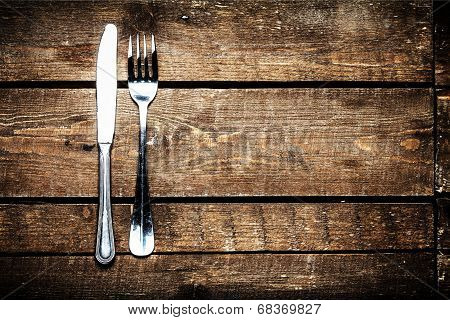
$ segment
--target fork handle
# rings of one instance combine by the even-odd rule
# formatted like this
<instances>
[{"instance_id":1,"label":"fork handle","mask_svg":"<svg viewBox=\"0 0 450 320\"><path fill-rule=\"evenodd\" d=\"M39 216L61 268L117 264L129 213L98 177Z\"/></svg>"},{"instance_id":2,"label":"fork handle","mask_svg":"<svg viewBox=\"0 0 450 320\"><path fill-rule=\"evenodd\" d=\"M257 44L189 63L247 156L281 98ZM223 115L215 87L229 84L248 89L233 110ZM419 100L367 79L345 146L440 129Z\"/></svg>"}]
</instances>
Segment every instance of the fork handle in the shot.
<instances>
[{"instance_id":1,"label":"fork handle","mask_svg":"<svg viewBox=\"0 0 450 320\"><path fill-rule=\"evenodd\" d=\"M99 173L99 202L98 223L98 227L96 249L96 254L95 254L97 261L103 264L107 264L112 261L115 255L114 237L113 233L111 207L110 186L110 157L111 143L99 143L99 164L100 168Z\"/></svg>"},{"instance_id":2,"label":"fork handle","mask_svg":"<svg viewBox=\"0 0 450 320\"><path fill-rule=\"evenodd\" d=\"M130 251L137 256L146 256L152 254L154 247L154 233L152 217L149 194L149 189L147 172L146 149L146 112L140 112L141 124L140 129L139 150L139 154L137 176L135 200L131 221L131 225L129 243Z\"/></svg>"}]
</instances>

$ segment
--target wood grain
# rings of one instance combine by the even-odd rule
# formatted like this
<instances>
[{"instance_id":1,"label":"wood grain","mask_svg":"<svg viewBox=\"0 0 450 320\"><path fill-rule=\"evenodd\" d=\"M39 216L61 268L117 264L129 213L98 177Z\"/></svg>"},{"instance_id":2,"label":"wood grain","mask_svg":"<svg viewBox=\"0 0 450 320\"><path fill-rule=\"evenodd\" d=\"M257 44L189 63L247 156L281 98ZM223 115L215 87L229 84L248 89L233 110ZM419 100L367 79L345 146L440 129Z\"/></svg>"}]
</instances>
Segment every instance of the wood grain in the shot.
<instances>
[{"instance_id":1,"label":"wood grain","mask_svg":"<svg viewBox=\"0 0 450 320\"><path fill-rule=\"evenodd\" d=\"M450 191L450 90L441 89L436 91L437 93L437 129L436 174L436 190L439 192L446 192Z\"/></svg>"},{"instance_id":2,"label":"wood grain","mask_svg":"<svg viewBox=\"0 0 450 320\"><path fill-rule=\"evenodd\" d=\"M0 81L33 80L95 80L95 61L101 34L106 23L116 23L119 31L119 78L126 80L126 55L128 36L139 31L155 31L158 45L160 80L205 81L257 81L264 80L287 81L304 80L327 81L331 80L360 81L408 81L419 82L432 80L432 2L428 0L399 0L395 1L351 0L332 1L312 0L268 0L198 1L182 0L126 1L10 1L0 4Z\"/></svg>"},{"instance_id":3,"label":"wood grain","mask_svg":"<svg viewBox=\"0 0 450 320\"><path fill-rule=\"evenodd\" d=\"M449 56L450 48L450 4L446 1L433 1L434 7L435 38L435 81L437 85L450 85L450 60Z\"/></svg>"},{"instance_id":4,"label":"wood grain","mask_svg":"<svg viewBox=\"0 0 450 320\"><path fill-rule=\"evenodd\" d=\"M450 199L446 198L437 199L438 217L438 226L437 230L438 242L438 248L443 250L450 249Z\"/></svg>"},{"instance_id":5,"label":"wood grain","mask_svg":"<svg viewBox=\"0 0 450 320\"><path fill-rule=\"evenodd\" d=\"M220 204L156 204L152 206L156 233L156 252L228 252L251 251L293 251L403 249L421 249L433 247L433 213L431 204L350 204L342 203L322 204L318 203L310 204L291 203L283 204L262 203L258 204ZM0 253L30 252L51 253L92 253L94 249L97 217L96 205L75 205L34 204L30 205L0 205ZM128 239L132 205L113 205L113 212L116 252L128 252Z\"/></svg>"},{"instance_id":6,"label":"wood grain","mask_svg":"<svg viewBox=\"0 0 450 320\"><path fill-rule=\"evenodd\" d=\"M306 195L431 195L433 191L433 110L430 89L161 89L150 109L148 120L150 193L155 196ZM91 89L1 89L0 94L1 117L0 124L0 196L97 196L97 159L96 136L95 91ZM112 163L112 191L114 196L134 196L137 153L138 113L126 90L119 90L117 121Z\"/></svg>"},{"instance_id":7,"label":"wood grain","mask_svg":"<svg viewBox=\"0 0 450 320\"><path fill-rule=\"evenodd\" d=\"M450 295L450 255L446 254L440 254L437 256L438 278L438 290L449 299Z\"/></svg>"},{"instance_id":8,"label":"wood grain","mask_svg":"<svg viewBox=\"0 0 450 320\"><path fill-rule=\"evenodd\" d=\"M97 267L93 257L0 257L0 263L0 294L9 298L71 299L118 298L124 299L217 298L249 299L264 298L302 299L311 298L426 298L434 297L428 286L433 283L433 255L425 253L417 254L357 254L353 255L281 254L239 254L219 255L215 254L154 255L144 259L138 259L131 256L117 256L113 266L106 269ZM19 289L8 295L12 290Z\"/></svg>"}]
</instances>

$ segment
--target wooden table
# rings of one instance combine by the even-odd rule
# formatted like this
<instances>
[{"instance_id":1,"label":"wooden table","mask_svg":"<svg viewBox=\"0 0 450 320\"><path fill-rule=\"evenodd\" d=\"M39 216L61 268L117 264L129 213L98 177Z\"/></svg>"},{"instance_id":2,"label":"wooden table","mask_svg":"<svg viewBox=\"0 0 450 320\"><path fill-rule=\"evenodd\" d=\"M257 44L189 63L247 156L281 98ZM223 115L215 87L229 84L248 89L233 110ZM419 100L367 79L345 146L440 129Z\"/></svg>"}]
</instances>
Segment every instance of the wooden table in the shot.
<instances>
[{"instance_id":1,"label":"wooden table","mask_svg":"<svg viewBox=\"0 0 450 320\"><path fill-rule=\"evenodd\" d=\"M427 0L390 1L349 0L171 1L16 1L0 1L0 295L7 298L443 298L450 294L450 231L449 227L450 149L449 4ZM137 156L138 114L125 86L127 38L138 31L155 31L159 53L160 89L149 113L149 176L156 232L156 254L142 259L130 255L127 242L134 193ZM95 62L101 33L107 22L119 26L119 95L112 165L113 211L117 256L110 267L98 266L93 256L95 242L98 166L96 140Z\"/></svg>"}]
</instances>

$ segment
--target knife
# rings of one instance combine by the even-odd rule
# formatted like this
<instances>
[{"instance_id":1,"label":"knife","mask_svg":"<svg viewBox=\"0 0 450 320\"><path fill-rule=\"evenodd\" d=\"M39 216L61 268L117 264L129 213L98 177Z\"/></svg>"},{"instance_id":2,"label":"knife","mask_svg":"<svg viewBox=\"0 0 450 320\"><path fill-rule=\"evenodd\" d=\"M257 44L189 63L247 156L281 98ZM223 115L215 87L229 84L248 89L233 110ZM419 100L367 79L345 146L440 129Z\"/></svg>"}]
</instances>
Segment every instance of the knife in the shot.
<instances>
[{"instance_id":1,"label":"knife","mask_svg":"<svg viewBox=\"0 0 450 320\"><path fill-rule=\"evenodd\" d=\"M111 262L115 255L114 237L113 233L111 207L110 190L110 152L114 134L115 126L116 103L117 89L117 30L116 26L112 24L108 24L105 28L100 44L97 61L96 97L97 99L97 135L99 150L99 198L98 227L95 258L102 264L107 264Z\"/></svg>"}]
</instances>

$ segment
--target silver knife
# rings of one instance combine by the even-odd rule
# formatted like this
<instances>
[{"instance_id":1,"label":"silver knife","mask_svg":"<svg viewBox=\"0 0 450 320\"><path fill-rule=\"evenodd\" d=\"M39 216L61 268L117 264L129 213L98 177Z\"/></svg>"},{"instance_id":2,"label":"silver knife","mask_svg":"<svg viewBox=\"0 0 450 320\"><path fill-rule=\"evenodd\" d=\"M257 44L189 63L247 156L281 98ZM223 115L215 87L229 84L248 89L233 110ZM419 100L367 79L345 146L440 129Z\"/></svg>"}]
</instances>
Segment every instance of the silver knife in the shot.
<instances>
[{"instance_id":1,"label":"silver knife","mask_svg":"<svg viewBox=\"0 0 450 320\"><path fill-rule=\"evenodd\" d=\"M97 112L97 132L99 151L99 200L98 227L95 257L101 264L107 264L112 261L115 255L114 237L112 223L110 191L110 152L114 134L115 126L116 103L117 89L117 30L116 26L112 24L108 24L105 28L100 44L97 61L97 78L96 82Z\"/></svg>"}]
</instances>

